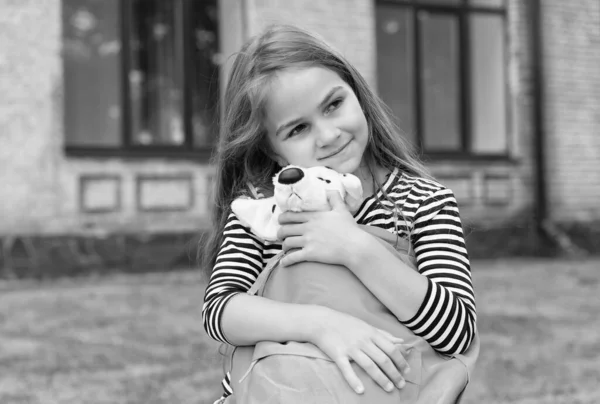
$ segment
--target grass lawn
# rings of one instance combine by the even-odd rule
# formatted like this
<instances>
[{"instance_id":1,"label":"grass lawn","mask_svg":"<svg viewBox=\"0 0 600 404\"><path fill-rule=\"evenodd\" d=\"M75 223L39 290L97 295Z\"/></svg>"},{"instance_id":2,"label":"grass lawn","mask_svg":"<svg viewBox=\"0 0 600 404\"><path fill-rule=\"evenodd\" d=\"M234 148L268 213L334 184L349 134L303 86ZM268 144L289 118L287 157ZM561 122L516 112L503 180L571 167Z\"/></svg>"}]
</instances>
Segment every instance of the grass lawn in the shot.
<instances>
[{"instance_id":1,"label":"grass lawn","mask_svg":"<svg viewBox=\"0 0 600 404\"><path fill-rule=\"evenodd\" d=\"M210 404L220 393L220 361L216 344L205 336L200 319L204 285L196 271L174 273L60 280L51 282L15 281L0 283L0 403L145 404ZM463 403L545 403L600 403L600 259L578 262L551 260L527 260L477 261L473 263L483 353Z\"/></svg>"}]
</instances>

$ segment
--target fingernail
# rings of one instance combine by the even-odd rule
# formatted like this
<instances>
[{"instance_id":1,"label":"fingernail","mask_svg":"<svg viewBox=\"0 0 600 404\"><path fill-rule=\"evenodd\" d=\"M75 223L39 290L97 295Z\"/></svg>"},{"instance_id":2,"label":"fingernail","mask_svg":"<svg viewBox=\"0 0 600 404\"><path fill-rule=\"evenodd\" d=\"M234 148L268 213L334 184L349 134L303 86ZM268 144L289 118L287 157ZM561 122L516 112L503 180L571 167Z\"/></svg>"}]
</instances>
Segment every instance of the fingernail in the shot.
<instances>
[{"instance_id":1,"label":"fingernail","mask_svg":"<svg viewBox=\"0 0 600 404\"><path fill-rule=\"evenodd\" d=\"M364 392L364 387L362 386L357 386L355 389L356 393L361 394Z\"/></svg>"},{"instance_id":2,"label":"fingernail","mask_svg":"<svg viewBox=\"0 0 600 404\"><path fill-rule=\"evenodd\" d=\"M391 392L394 388L394 386L392 382L390 382L385 386L385 390L388 392Z\"/></svg>"},{"instance_id":3,"label":"fingernail","mask_svg":"<svg viewBox=\"0 0 600 404\"><path fill-rule=\"evenodd\" d=\"M406 374L410 373L411 369L410 367L406 367L405 371L403 372Z\"/></svg>"},{"instance_id":4,"label":"fingernail","mask_svg":"<svg viewBox=\"0 0 600 404\"><path fill-rule=\"evenodd\" d=\"M400 380L402 381L398 382L397 387L401 389L402 388L403 388L406 384L405 380Z\"/></svg>"}]
</instances>

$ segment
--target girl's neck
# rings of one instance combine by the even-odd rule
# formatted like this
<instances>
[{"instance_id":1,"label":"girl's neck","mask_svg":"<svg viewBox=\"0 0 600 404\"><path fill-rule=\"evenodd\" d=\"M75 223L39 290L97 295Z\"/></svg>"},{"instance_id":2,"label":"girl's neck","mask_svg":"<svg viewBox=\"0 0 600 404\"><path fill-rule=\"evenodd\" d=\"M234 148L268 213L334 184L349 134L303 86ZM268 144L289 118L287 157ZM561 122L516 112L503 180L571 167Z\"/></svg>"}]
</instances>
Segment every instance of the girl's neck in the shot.
<instances>
[{"instance_id":1,"label":"girl's neck","mask_svg":"<svg viewBox=\"0 0 600 404\"><path fill-rule=\"evenodd\" d=\"M377 190L377 184L384 184L386 177L389 173L389 171L383 167L376 165L372 174L366 164L362 164L353 174L360 179L363 189L363 195L365 198L370 196L374 194Z\"/></svg>"}]
</instances>

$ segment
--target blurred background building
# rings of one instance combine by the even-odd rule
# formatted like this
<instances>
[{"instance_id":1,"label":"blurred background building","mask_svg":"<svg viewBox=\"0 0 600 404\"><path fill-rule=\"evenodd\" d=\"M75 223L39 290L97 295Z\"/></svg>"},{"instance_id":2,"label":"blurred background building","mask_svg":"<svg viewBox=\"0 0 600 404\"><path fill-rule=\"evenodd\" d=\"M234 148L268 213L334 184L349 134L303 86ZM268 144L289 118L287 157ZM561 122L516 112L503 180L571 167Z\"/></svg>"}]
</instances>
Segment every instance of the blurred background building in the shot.
<instances>
[{"instance_id":1,"label":"blurred background building","mask_svg":"<svg viewBox=\"0 0 600 404\"><path fill-rule=\"evenodd\" d=\"M1 268L31 267L72 255L97 263L118 255L118 251L133 251L132 236L141 244L160 235L182 236L182 241L206 228L213 168L208 162L216 140L218 105L231 54L248 38L272 22L292 23L318 32L352 61L393 110L403 131L418 145L434 175L456 193L465 222L489 229L532 223L564 242L564 225L597 225L600 219L600 4L598 0L326 0L0 0L0 235L2 239ZM170 239L171 249L156 249L143 252L170 258L183 244ZM172 265L171 258L160 265Z\"/></svg>"}]
</instances>

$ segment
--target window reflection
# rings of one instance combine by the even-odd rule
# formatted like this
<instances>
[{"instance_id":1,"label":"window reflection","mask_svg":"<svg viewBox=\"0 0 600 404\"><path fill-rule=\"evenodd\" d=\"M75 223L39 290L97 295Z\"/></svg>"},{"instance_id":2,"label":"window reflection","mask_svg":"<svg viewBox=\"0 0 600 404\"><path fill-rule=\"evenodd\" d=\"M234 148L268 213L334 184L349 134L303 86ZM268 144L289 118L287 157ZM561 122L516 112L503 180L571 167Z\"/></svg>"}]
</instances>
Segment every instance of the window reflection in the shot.
<instances>
[{"instance_id":1,"label":"window reflection","mask_svg":"<svg viewBox=\"0 0 600 404\"><path fill-rule=\"evenodd\" d=\"M193 140L195 147L210 147L216 142L218 126L219 78L220 55L218 51L218 11L216 1L210 1L194 1L192 12L192 24L193 28L191 56L193 60L189 83L193 87L191 105Z\"/></svg>"},{"instance_id":2,"label":"window reflection","mask_svg":"<svg viewBox=\"0 0 600 404\"><path fill-rule=\"evenodd\" d=\"M458 26L456 16L419 12L419 18L421 25L421 41L422 61L421 80L423 91L422 103L423 119L423 138L425 148L431 151L460 149L461 145L460 110L460 106L459 69Z\"/></svg>"},{"instance_id":3,"label":"window reflection","mask_svg":"<svg viewBox=\"0 0 600 404\"><path fill-rule=\"evenodd\" d=\"M132 119L132 143L140 145L182 145L186 141L183 122L183 26L182 0L133 0L131 17L130 48L130 66L129 77Z\"/></svg>"},{"instance_id":4,"label":"window reflection","mask_svg":"<svg viewBox=\"0 0 600 404\"><path fill-rule=\"evenodd\" d=\"M485 153L499 153L506 152L508 147L508 140L506 134L508 130L505 116L506 104L505 50L503 38L504 28L502 17L494 15L472 15L470 19L471 25L471 34L470 39L473 65L471 79L472 118L471 126L473 131L472 144L474 151Z\"/></svg>"},{"instance_id":5,"label":"window reflection","mask_svg":"<svg viewBox=\"0 0 600 404\"><path fill-rule=\"evenodd\" d=\"M114 147L121 145L121 102L120 97L121 85L121 47L119 23L119 2L99 0L63 0L62 16L63 22L63 50L65 119L64 124L67 144L84 147Z\"/></svg>"},{"instance_id":6,"label":"window reflection","mask_svg":"<svg viewBox=\"0 0 600 404\"><path fill-rule=\"evenodd\" d=\"M413 10L402 8L391 5L383 4L376 9L376 16L378 23L376 32L378 61L377 66L378 90L381 97L391 109L403 134L412 141L415 142L415 124L414 67L413 56L414 52L413 37Z\"/></svg>"}]
</instances>

